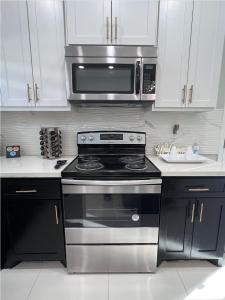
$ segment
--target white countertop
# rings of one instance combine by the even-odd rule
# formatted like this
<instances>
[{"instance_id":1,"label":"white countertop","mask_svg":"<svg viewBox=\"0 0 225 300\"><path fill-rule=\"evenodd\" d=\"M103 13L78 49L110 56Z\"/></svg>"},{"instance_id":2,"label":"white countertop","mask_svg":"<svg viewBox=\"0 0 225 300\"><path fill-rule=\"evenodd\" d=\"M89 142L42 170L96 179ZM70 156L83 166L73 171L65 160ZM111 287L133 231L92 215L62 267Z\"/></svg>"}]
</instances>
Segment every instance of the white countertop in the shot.
<instances>
[{"instance_id":1,"label":"white countertop","mask_svg":"<svg viewBox=\"0 0 225 300\"><path fill-rule=\"evenodd\" d=\"M63 157L59 158L61 160L67 160L67 163L59 169L54 168L58 159L53 159L55 160L44 159L40 156L23 156L19 158L11 158L1 157L0 172L2 178L19 178L34 177L32 178L39 177L48 177L61 178L61 172L76 156Z\"/></svg>"},{"instance_id":2,"label":"white countertop","mask_svg":"<svg viewBox=\"0 0 225 300\"><path fill-rule=\"evenodd\" d=\"M148 156L148 157L157 168L161 171L161 175L164 176L225 176L225 163L219 162L212 160L202 163L169 163L164 161L160 158L155 156Z\"/></svg>"},{"instance_id":3,"label":"white countertop","mask_svg":"<svg viewBox=\"0 0 225 300\"><path fill-rule=\"evenodd\" d=\"M0 163L1 177L4 178L9 178L44 177L48 177L61 178L61 172L76 156L70 156L59 158L62 159L66 159L67 161L66 165L57 170L54 167L56 163L57 159L52 160L44 159L39 156L23 156L19 158L12 158L8 159L4 157L1 157ZM156 166L161 172L162 176L225 176L225 164L220 163L213 160L203 163L192 164L176 163L169 163L165 162L161 159L155 156L147 156Z\"/></svg>"}]
</instances>

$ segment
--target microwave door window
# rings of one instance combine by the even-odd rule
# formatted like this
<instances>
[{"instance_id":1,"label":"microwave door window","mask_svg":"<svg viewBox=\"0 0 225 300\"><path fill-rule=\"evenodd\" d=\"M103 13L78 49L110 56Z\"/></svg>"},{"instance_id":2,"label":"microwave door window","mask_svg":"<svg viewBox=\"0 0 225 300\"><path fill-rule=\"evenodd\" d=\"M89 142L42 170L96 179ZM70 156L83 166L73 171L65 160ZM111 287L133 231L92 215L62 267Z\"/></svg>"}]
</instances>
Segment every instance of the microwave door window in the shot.
<instances>
[{"instance_id":1,"label":"microwave door window","mask_svg":"<svg viewBox=\"0 0 225 300\"><path fill-rule=\"evenodd\" d=\"M111 65L107 64L82 64L84 65L77 64L73 64L72 68L73 92L76 93L104 93L111 94L134 94L134 65L130 64L115 64Z\"/></svg>"}]
</instances>

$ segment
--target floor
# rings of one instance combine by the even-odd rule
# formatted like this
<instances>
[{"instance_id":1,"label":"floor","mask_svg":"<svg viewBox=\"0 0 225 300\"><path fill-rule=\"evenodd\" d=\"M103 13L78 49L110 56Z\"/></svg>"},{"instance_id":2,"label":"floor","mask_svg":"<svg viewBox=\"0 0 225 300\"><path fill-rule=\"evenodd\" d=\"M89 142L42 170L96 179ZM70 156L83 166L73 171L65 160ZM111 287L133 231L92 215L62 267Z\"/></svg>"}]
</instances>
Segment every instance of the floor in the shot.
<instances>
[{"instance_id":1,"label":"floor","mask_svg":"<svg viewBox=\"0 0 225 300\"><path fill-rule=\"evenodd\" d=\"M66 269L59 263L22 263L13 269L4 270L0 272L1 280L1 300L154 300L221 300L225 299L225 263L223 268L218 268L205 261L193 261L185 262L181 261L179 262L164 262L155 274L115 274L85 275L68 275Z\"/></svg>"}]
</instances>

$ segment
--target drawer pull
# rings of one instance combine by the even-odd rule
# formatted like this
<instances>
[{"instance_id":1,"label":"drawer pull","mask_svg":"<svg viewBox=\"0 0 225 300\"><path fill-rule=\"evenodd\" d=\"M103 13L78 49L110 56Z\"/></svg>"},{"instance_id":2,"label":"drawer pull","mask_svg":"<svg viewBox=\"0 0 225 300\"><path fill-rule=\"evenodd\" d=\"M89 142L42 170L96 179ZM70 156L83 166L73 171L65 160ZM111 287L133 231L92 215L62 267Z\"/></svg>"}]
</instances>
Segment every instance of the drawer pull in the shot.
<instances>
[{"instance_id":1,"label":"drawer pull","mask_svg":"<svg viewBox=\"0 0 225 300\"><path fill-rule=\"evenodd\" d=\"M188 191L191 192L205 192L209 191L209 188L189 188Z\"/></svg>"},{"instance_id":2,"label":"drawer pull","mask_svg":"<svg viewBox=\"0 0 225 300\"><path fill-rule=\"evenodd\" d=\"M195 203L193 203L192 208L192 214L191 219L191 223L194 223L195 211Z\"/></svg>"},{"instance_id":3,"label":"drawer pull","mask_svg":"<svg viewBox=\"0 0 225 300\"><path fill-rule=\"evenodd\" d=\"M59 223L58 214L58 210L57 205L54 205L55 211L56 224L58 225Z\"/></svg>"},{"instance_id":4,"label":"drawer pull","mask_svg":"<svg viewBox=\"0 0 225 300\"><path fill-rule=\"evenodd\" d=\"M200 214L199 222L202 223L203 215L204 205L205 204L201 203L201 207Z\"/></svg>"},{"instance_id":5,"label":"drawer pull","mask_svg":"<svg viewBox=\"0 0 225 300\"><path fill-rule=\"evenodd\" d=\"M16 193L37 193L37 190L35 189L32 189L28 190L16 190Z\"/></svg>"}]
</instances>

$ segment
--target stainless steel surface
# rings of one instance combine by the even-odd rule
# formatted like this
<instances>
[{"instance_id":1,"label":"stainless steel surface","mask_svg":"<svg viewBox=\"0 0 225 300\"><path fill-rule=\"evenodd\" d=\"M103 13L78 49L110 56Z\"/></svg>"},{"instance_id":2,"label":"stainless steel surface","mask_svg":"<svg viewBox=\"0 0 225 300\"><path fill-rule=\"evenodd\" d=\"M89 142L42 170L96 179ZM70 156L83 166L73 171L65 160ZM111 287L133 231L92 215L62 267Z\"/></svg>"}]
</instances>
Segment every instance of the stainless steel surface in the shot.
<instances>
[{"instance_id":1,"label":"stainless steel surface","mask_svg":"<svg viewBox=\"0 0 225 300\"><path fill-rule=\"evenodd\" d=\"M31 102L32 101L31 90L31 86L30 88L29 83L27 83L27 94L28 102Z\"/></svg>"},{"instance_id":2,"label":"stainless steel surface","mask_svg":"<svg viewBox=\"0 0 225 300\"><path fill-rule=\"evenodd\" d=\"M137 58L129 58L107 57L93 57L95 58L87 57L68 57L66 60L67 76L68 81L69 79L69 100L79 100L81 101L86 100L90 101L109 100L114 100L135 101L140 100L140 94L128 94L100 93L74 93L73 90L72 69L72 65L73 63L82 64L86 63L89 64L93 63L94 64L102 64L100 63L114 64L118 63L119 64L131 64L136 65ZM134 84L135 87L135 75L134 78Z\"/></svg>"},{"instance_id":3,"label":"stainless steel surface","mask_svg":"<svg viewBox=\"0 0 225 300\"><path fill-rule=\"evenodd\" d=\"M153 184L143 184L144 181L148 182L149 180L143 180L141 184L137 183L133 180L130 181L129 184L126 184L122 181L102 181L82 180L78 180L62 179L62 186L63 194L161 194L161 183ZM151 179L157 182L161 182L161 179Z\"/></svg>"},{"instance_id":4,"label":"stainless steel surface","mask_svg":"<svg viewBox=\"0 0 225 300\"><path fill-rule=\"evenodd\" d=\"M192 223L194 223L195 211L195 203L193 203L192 208L191 222Z\"/></svg>"},{"instance_id":5,"label":"stainless steel surface","mask_svg":"<svg viewBox=\"0 0 225 300\"><path fill-rule=\"evenodd\" d=\"M65 56L68 57L108 57L106 58L115 57L123 57L127 58L130 57L137 58L148 57L153 58L157 58L157 48L152 46L119 46L115 45L115 46L111 45L107 46L99 45L70 45L65 47Z\"/></svg>"},{"instance_id":6,"label":"stainless steel surface","mask_svg":"<svg viewBox=\"0 0 225 300\"><path fill-rule=\"evenodd\" d=\"M123 227L119 228L113 227L115 228L105 227L100 227L96 228L65 228L65 234L66 244L134 244L138 243L147 244L158 244L158 239L159 229L156 227Z\"/></svg>"},{"instance_id":7,"label":"stainless steel surface","mask_svg":"<svg viewBox=\"0 0 225 300\"><path fill-rule=\"evenodd\" d=\"M185 84L182 90L182 103L185 104L186 100L186 90L187 86Z\"/></svg>"},{"instance_id":8,"label":"stainless steel surface","mask_svg":"<svg viewBox=\"0 0 225 300\"><path fill-rule=\"evenodd\" d=\"M193 86L192 84L189 90L189 100L188 101L190 105L192 102L193 90Z\"/></svg>"},{"instance_id":9,"label":"stainless steel surface","mask_svg":"<svg viewBox=\"0 0 225 300\"><path fill-rule=\"evenodd\" d=\"M199 222L202 223L203 217L204 204L202 202L201 204L201 208L200 213Z\"/></svg>"},{"instance_id":10,"label":"stainless steel surface","mask_svg":"<svg viewBox=\"0 0 225 300\"><path fill-rule=\"evenodd\" d=\"M35 82L35 102L38 102L40 99L38 94L38 90L39 90L38 86Z\"/></svg>"},{"instance_id":11,"label":"stainless steel surface","mask_svg":"<svg viewBox=\"0 0 225 300\"><path fill-rule=\"evenodd\" d=\"M59 224L58 213L58 209L57 205L54 205L55 211L56 224L58 225Z\"/></svg>"},{"instance_id":12,"label":"stainless steel surface","mask_svg":"<svg viewBox=\"0 0 225 300\"><path fill-rule=\"evenodd\" d=\"M37 190L35 189L30 189L26 190L16 190L16 193L37 193Z\"/></svg>"},{"instance_id":13,"label":"stainless steel surface","mask_svg":"<svg viewBox=\"0 0 225 300\"><path fill-rule=\"evenodd\" d=\"M138 180L93 180L81 180L67 179L63 179L61 180L62 184L67 185L76 185L95 186L128 186L141 185L139 186L146 185L150 188L151 187L155 187L155 185L160 186L162 182L162 179L156 178L157 179Z\"/></svg>"},{"instance_id":14,"label":"stainless steel surface","mask_svg":"<svg viewBox=\"0 0 225 300\"><path fill-rule=\"evenodd\" d=\"M86 132L78 133L77 136L77 144L104 144L102 145L109 144L124 144L128 145L139 144L145 145L146 141L146 137L145 133L133 132L110 131L109 132L105 131L101 132L96 132L92 131L94 132ZM123 135L123 139L121 140L102 140L101 137L102 134L111 135L119 134Z\"/></svg>"},{"instance_id":15,"label":"stainless steel surface","mask_svg":"<svg viewBox=\"0 0 225 300\"><path fill-rule=\"evenodd\" d=\"M109 40L109 18L107 15L106 22L106 33L107 43Z\"/></svg>"},{"instance_id":16,"label":"stainless steel surface","mask_svg":"<svg viewBox=\"0 0 225 300\"><path fill-rule=\"evenodd\" d=\"M191 192L206 192L210 190L209 188L189 188L188 191Z\"/></svg>"},{"instance_id":17,"label":"stainless steel surface","mask_svg":"<svg viewBox=\"0 0 225 300\"><path fill-rule=\"evenodd\" d=\"M117 26L118 28L118 23L117 22L118 18L116 16L115 19L115 41L117 44L118 33L118 29Z\"/></svg>"},{"instance_id":18,"label":"stainless steel surface","mask_svg":"<svg viewBox=\"0 0 225 300\"><path fill-rule=\"evenodd\" d=\"M138 273L147 273L156 271L157 256L158 250L158 245L90 245L66 245L67 264L67 268L69 273L97 273L99 272L103 273L114 272L116 273L121 272L125 273L129 272Z\"/></svg>"},{"instance_id":19,"label":"stainless steel surface","mask_svg":"<svg viewBox=\"0 0 225 300\"><path fill-rule=\"evenodd\" d=\"M156 99L156 94L145 94L142 92L143 82L143 66L146 64L157 64L157 60L158 59L154 58L143 57L141 61L141 80L140 84L141 100L146 101L155 101ZM157 69L156 72L157 74Z\"/></svg>"}]
</instances>

